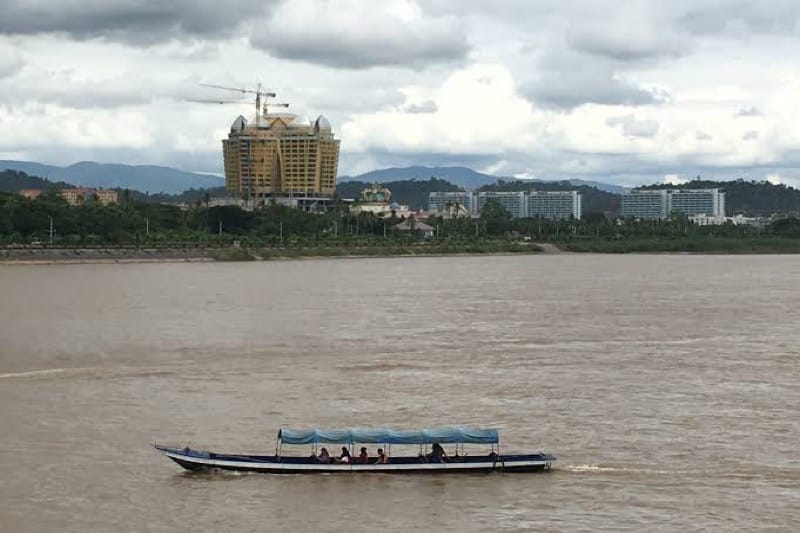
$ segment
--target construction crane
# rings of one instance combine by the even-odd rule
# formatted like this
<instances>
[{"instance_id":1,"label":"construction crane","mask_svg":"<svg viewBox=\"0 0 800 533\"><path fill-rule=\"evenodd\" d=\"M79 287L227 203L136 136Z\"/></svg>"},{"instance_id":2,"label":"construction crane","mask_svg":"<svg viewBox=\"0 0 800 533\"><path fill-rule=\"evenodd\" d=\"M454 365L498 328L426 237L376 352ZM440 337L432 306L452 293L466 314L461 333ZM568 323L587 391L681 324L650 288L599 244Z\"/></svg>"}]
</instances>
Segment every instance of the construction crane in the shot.
<instances>
[{"instance_id":1,"label":"construction crane","mask_svg":"<svg viewBox=\"0 0 800 533\"><path fill-rule=\"evenodd\" d=\"M263 89L261 83L258 84L256 90L252 90L243 88L237 88L218 85L201 83L200 86L223 90L238 92L244 95L255 94L256 122L256 127L260 127L260 118L262 114L267 115L270 107L276 107L289 108L289 103L270 103L268 99L276 97L276 93L272 91ZM208 99L204 100L192 100L192 101L204 103L229 104L240 104L244 103L243 101L231 100L221 100ZM262 96L263 98L263 106L262 103Z\"/></svg>"}]
</instances>

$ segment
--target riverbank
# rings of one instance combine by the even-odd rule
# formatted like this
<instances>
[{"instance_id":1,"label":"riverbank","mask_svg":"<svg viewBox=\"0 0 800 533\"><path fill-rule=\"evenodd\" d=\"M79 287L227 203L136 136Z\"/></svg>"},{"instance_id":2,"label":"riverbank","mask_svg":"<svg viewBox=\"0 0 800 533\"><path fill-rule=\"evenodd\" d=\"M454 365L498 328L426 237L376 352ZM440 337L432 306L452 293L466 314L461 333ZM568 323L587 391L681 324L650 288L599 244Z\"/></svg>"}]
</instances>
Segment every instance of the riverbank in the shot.
<instances>
[{"instance_id":1,"label":"riverbank","mask_svg":"<svg viewBox=\"0 0 800 533\"><path fill-rule=\"evenodd\" d=\"M12 248L0 249L0 264L64 264L87 263L205 262L220 261L259 261L288 259L352 257L409 257L455 255L512 254L528 254L541 252L539 246L502 241L459 245L443 245L419 244L384 246L349 246L271 247L205 247L163 248L109 247L99 248Z\"/></svg>"},{"instance_id":2,"label":"riverbank","mask_svg":"<svg viewBox=\"0 0 800 533\"><path fill-rule=\"evenodd\" d=\"M705 254L793 254L800 253L800 239L796 238L764 236L747 238L737 237L692 237L649 239L621 239L617 240L597 239L577 240L556 244L560 248L570 252L625 254L630 253L682 253Z\"/></svg>"},{"instance_id":3,"label":"riverbank","mask_svg":"<svg viewBox=\"0 0 800 533\"><path fill-rule=\"evenodd\" d=\"M263 261L272 260L318 258L413 257L423 257L451 255L492 255L582 253L621 254L658 253L700 254L800 254L800 239L773 237L741 238L710 237L706 238L644 239L625 239L615 240L591 239L552 243L522 243L503 240L468 243L418 243L383 245L360 245L342 244L274 247L256 246L220 246L188 245L177 247L135 247L131 246L82 248L76 247L51 248L47 247L0 248L0 264L136 263L161 262Z\"/></svg>"}]
</instances>

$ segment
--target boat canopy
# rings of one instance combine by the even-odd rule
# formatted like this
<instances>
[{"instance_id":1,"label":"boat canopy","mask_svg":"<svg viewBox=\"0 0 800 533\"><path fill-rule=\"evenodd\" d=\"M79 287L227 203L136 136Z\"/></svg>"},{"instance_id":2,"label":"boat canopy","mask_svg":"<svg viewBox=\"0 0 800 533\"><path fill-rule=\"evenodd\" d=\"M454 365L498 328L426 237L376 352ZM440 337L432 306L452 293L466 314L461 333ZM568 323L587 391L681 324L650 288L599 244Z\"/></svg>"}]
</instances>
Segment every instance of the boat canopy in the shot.
<instances>
[{"instance_id":1,"label":"boat canopy","mask_svg":"<svg viewBox=\"0 0 800 533\"><path fill-rule=\"evenodd\" d=\"M493 428L488 429L457 427L438 428L417 430L372 429L319 429L315 428L301 429L280 428L277 440L287 444L314 444L318 443L337 444L421 444L444 443L470 443L497 444L499 440L498 430Z\"/></svg>"}]
</instances>

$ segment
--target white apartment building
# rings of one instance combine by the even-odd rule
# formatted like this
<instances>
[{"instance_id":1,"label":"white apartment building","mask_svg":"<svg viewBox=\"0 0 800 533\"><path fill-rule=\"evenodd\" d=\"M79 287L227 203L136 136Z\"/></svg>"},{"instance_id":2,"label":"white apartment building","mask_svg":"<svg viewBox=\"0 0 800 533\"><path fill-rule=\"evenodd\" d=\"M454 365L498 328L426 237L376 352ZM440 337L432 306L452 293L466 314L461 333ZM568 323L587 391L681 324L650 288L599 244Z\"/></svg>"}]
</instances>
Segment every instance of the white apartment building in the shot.
<instances>
[{"instance_id":1,"label":"white apartment building","mask_svg":"<svg viewBox=\"0 0 800 533\"><path fill-rule=\"evenodd\" d=\"M526 196L525 192L477 192L477 209L479 214L488 201L494 201L501 205L512 218L522 218L526 216Z\"/></svg>"},{"instance_id":2,"label":"white apartment building","mask_svg":"<svg viewBox=\"0 0 800 533\"><path fill-rule=\"evenodd\" d=\"M455 203L467 207L471 216L478 216L488 201L498 202L513 218L539 217L551 219L566 219L571 218L580 219L582 215L582 195L576 191L511 191L509 192L435 192L429 193L429 209L442 213L450 212Z\"/></svg>"},{"instance_id":3,"label":"white apartment building","mask_svg":"<svg viewBox=\"0 0 800 533\"><path fill-rule=\"evenodd\" d=\"M527 206L526 210L527 216L531 218L562 219L573 218L578 219L582 219L582 195L576 191L531 191L527 196Z\"/></svg>"},{"instance_id":4,"label":"white apartment building","mask_svg":"<svg viewBox=\"0 0 800 533\"><path fill-rule=\"evenodd\" d=\"M700 215L707 215L713 217L725 217L725 193L716 189L646 189L629 191L622 195L621 210L621 216L625 217L645 219L665 219L672 213L678 213L689 216Z\"/></svg>"},{"instance_id":5,"label":"white apartment building","mask_svg":"<svg viewBox=\"0 0 800 533\"><path fill-rule=\"evenodd\" d=\"M477 209L477 205L473 193L469 192L460 191L456 192L429 192L429 198L428 209L439 213L452 212L458 213L463 208L470 216L475 216Z\"/></svg>"}]
</instances>

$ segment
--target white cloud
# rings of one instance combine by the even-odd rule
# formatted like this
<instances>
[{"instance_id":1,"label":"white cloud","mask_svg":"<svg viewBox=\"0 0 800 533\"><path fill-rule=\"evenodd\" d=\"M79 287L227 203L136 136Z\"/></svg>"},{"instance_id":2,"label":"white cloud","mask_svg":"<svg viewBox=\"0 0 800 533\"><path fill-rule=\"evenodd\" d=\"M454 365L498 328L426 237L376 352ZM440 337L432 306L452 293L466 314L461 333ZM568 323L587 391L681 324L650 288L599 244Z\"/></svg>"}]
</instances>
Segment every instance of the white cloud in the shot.
<instances>
[{"instance_id":1,"label":"white cloud","mask_svg":"<svg viewBox=\"0 0 800 533\"><path fill-rule=\"evenodd\" d=\"M736 114L737 117L751 117L760 116L761 112L753 106L748 106L740 109Z\"/></svg>"},{"instance_id":2,"label":"white cloud","mask_svg":"<svg viewBox=\"0 0 800 533\"><path fill-rule=\"evenodd\" d=\"M676 174L669 174L664 176L663 183L675 186L685 184L689 182L689 180L681 177Z\"/></svg>"},{"instance_id":3,"label":"white cloud","mask_svg":"<svg viewBox=\"0 0 800 533\"><path fill-rule=\"evenodd\" d=\"M533 127L537 117L528 102L517 93L510 73L501 65L473 65L453 73L439 88L431 89L427 98L436 104L436 112L422 114L410 113L399 110L389 110L366 114L356 114L342 126L342 137L348 139L345 148L348 152L363 152L375 149L402 152L420 152L494 154L501 145L505 149L527 149L536 139ZM408 88L407 91L420 92L420 88Z\"/></svg>"},{"instance_id":4,"label":"white cloud","mask_svg":"<svg viewBox=\"0 0 800 533\"><path fill-rule=\"evenodd\" d=\"M497 175L503 172L507 167L509 163L505 160L501 159L478 170L479 172L491 175Z\"/></svg>"},{"instance_id":5,"label":"white cloud","mask_svg":"<svg viewBox=\"0 0 800 533\"><path fill-rule=\"evenodd\" d=\"M800 4L786 0L758 3L742 0L674 0L668 3L571 0L512 0L490 3L473 0L393 0L377 3L313 0L219 3L207 1L133 4L122 0L71 2L4 2L0 31L0 153L10 156L58 163L100 157L107 161L159 163L206 171L221 171L220 141L235 115L253 113L249 105L213 106L186 103L186 98L212 95L198 92L198 82L251 87L260 81L275 89L297 114L327 114L342 142L342 174L383 166L413 164L464 164L503 175L596 179L634 184L659 182L666 175L732 178L777 175L788 184L800 171L800 78L794 58L800 53L796 32Z\"/></svg>"},{"instance_id":6,"label":"white cloud","mask_svg":"<svg viewBox=\"0 0 800 533\"><path fill-rule=\"evenodd\" d=\"M0 81L4 78L12 76L22 69L24 63L21 56L15 46L9 41L4 40L0 37Z\"/></svg>"},{"instance_id":7,"label":"white cloud","mask_svg":"<svg viewBox=\"0 0 800 533\"><path fill-rule=\"evenodd\" d=\"M658 133L659 127L659 123L655 120L644 118L639 118L632 114L612 117L606 120L606 124L612 127L620 126L623 134L627 137L653 138Z\"/></svg>"}]
</instances>

